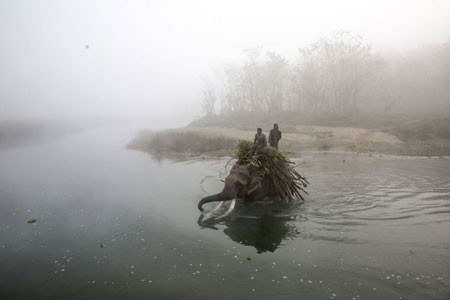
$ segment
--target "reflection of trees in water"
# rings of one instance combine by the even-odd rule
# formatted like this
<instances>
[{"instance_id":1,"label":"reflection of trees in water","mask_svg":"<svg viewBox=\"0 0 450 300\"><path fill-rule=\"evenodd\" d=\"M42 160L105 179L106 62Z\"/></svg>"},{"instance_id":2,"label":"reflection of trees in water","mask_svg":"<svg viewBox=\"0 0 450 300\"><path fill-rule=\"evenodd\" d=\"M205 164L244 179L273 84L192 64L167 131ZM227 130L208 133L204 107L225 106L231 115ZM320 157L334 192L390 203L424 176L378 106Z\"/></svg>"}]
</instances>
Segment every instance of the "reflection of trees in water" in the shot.
<instances>
[{"instance_id":1,"label":"reflection of trees in water","mask_svg":"<svg viewBox=\"0 0 450 300\"><path fill-rule=\"evenodd\" d=\"M297 227L291 223L292 218L284 216L277 216L276 211L257 210L259 209L252 205L247 208L240 206L235 212L235 216L223 220L209 219L204 221L202 214L198 220L198 224L202 227L218 230L219 228L215 225L221 225L225 226L223 232L234 241L241 244L254 247L259 254L267 251L274 252L281 245L284 240L293 238L298 235Z\"/></svg>"}]
</instances>

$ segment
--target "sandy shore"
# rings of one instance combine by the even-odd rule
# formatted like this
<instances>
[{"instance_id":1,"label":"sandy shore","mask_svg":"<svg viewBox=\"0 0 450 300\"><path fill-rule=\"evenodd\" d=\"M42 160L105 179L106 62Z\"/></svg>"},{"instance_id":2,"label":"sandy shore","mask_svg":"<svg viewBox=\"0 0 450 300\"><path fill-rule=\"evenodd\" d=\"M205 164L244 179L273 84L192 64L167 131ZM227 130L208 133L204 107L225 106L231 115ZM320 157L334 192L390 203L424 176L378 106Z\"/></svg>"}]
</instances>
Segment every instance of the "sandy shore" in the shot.
<instances>
[{"instance_id":1,"label":"sandy shore","mask_svg":"<svg viewBox=\"0 0 450 300\"><path fill-rule=\"evenodd\" d=\"M301 126L290 126L285 128L280 128L283 134L282 138L279 144L280 150L288 152L298 153L319 151L340 152L367 153L375 153L395 155L428 156L450 156L450 141L445 139L429 139L424 141L418 140L402 139L401 137L383 131L348 127ZM168 134L167 138L170 139L170 133L182 134L195 134L206 139L211 138L219 138L239 140L252 140L256 131L244 129L217 127L185 127L181 128L171 129L159 132L163 134ZM142 133L130 143L134 149L151 152L152 143L151 140L153 133ZM221 156L228 155L231 151L221 151L219 149L213 153L196 153L202 155L210 155ZM268 132L264 133L268 136Z\"/></svg>"},{"instance_id":2,"label":"sandy shore","mask_svg":"<svg viewBox=\"0 0 450 300\"><path fill-rule=\"evenodd\" d=\"M290 127L283 131L283 134L279 144L280 149L291 152L314 151L318 150L339 151L364 152L385 152L389 148L395 148L402 147L403 142L396 137L390 134L378 131L372 131L365 129L342 127L337 128L316 126L298 126L294 127ZM194 131L209 136L222 136L237 139L243 139L252 140L254 136L255 132L230 128L206 127L196 127L190 128L177 129L184 131Z\"/></svg>"}]
</instances>

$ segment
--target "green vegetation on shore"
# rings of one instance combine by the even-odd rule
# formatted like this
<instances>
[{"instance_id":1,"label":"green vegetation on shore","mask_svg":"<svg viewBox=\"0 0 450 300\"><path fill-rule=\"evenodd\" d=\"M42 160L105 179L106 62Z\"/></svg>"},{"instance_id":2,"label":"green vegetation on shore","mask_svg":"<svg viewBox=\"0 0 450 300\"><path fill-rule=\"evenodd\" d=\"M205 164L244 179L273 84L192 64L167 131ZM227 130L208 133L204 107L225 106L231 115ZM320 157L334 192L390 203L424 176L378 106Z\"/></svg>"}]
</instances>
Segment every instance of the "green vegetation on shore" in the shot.
<instances>
[{"instance_id":1,"label":"green vegetation on shore","mask_svg":"<svg viewBox=\"0 0 450 300\"><path fill-rule=\"evenodd\" d=\"M205 117L193 122L188 127L155 132L143 131L128 146L133 149L144 151L163 156L169 154L181 154L215 156L233 156L233 150L238 140L247 140L252 141L257 127L262 127L267 136L274 122L278 123L283 134L280 144L280 151L298 153L316 151L336 151L415 156L450 156L450 117L435 115L426 116L415 114L365 114L361 113L352 117L342 117L330 115L302 115L288 112L275 114L260 114L244 113L223 115L214 117Z\"/></svg>"},{"instance_id":2,"label":"green vegetation on shore","mask_svg":"<svg viewBox=\"0 0 450 300\"><path fill-rule=\"evenodd\" d=\"M237 141L233 138L217 135L219 136L201 134L201 133L194 130L190 130L186 129L173 130L164 130L156 132L148 131L143 131L139 133L137 137L130 142L127 147L134 150L139 150L151 153L157 156L166 156L182 154L196 155L227 156L233 155L232 154Z\"/></svg>"},{"instance_id":3,"label":"green vegetation on shore","mask_svg":"<svg viewBox=\"0 0 450 300\"><path fill-rule=\"evenodd\" d=\"M297 57L288 59L276 53L258 48L246 50L246 59L227 66L210 81L205 79L200 99L205 116L189 124L189 130L204 134L251 140L257 127L262 127L267 134L273 123L278 123L283 134L280 146L281 151L303 152L308 151L338 151L423 156L450 156L450 91L448 83L450 48L450 42L428 47L414 52L405 52L397 57L387 53L375 53L362 36L344 31L338 31L327 37L321 38L307 47L300 48Z\"/></svg>"},{"instance_id":4,"label":"green vegetation on shore","mask_svg":"<svg viewBox=\"0 0 450 300\"><path fill-rule=\"evenodd\" d=\"M253 130L261 126L266 130L270 129L274 123L281 123L285 129L290 127L303 126L347 127L384 130L400 127L407 127L412 123L417 124L413 126L422 127L434 130L438 130L442 133L447 131L450 136L450 126L449 122L450 118L446 114L437 112L433 113L423 113L419 111L392 112L381 110L360 110L350 114L342 114L324 111L318 112L312 112L284 111L268 113L237 112L214 115L207 115L191 122L187 127L219 127L247 129ZM432 123L441 124L436 126Z\"/></svg>"}]
</instances>

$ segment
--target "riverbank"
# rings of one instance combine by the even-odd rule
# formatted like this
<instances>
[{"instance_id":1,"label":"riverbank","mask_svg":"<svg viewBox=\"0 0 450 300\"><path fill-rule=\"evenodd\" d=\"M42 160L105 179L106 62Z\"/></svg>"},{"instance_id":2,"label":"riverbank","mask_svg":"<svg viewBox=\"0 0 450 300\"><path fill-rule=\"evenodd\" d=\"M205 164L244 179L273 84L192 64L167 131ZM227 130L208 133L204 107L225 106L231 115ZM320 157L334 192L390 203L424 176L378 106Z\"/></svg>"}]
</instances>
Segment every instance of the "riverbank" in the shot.
<instances>
[{"instance_id":1,"label":"riverbank","mask_svg":"<svg viewBox=\"0 0 450 300\"><path fill-rule=\"evenodd\" d=\"M445 135L446 131L441 129L437 126L424 126L424 124L413 124L392 127L388 129L345 127L317 126L302 125L294 126L284 126L280 121L280 130L284 133L279 145L280 150L291 153L294 155L309 152L323 151L328 152L345 152L375 154L383 154L403 156L450 156L450 139ZM171 129L154 132L150 131L142 131L127 145L131 149L147 152L158 156L184 154L192 156L212 156L217 157L234 155L235 144L239 140L252 140L255 133L254 128L213 127L190 126L181 128ZM268 129L263 130L268 137Z\"/></svg>"}]
</instances>

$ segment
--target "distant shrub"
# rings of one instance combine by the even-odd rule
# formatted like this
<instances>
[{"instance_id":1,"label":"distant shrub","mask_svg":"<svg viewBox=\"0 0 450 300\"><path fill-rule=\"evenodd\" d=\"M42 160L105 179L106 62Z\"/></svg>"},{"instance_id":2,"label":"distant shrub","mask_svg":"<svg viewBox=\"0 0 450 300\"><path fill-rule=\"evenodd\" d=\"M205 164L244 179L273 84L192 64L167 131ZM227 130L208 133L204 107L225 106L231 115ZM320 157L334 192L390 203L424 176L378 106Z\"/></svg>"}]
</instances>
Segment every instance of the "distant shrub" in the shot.
<instances>
[{"instance_id":1,"label":"distant shrub","mask_svg":"<svg viewBox=\"0 0 450 300\"><path fill-rule=\"evenodd\" d=\"M395 135L404 141L419 141L435 139L436 138L450 140L450 118L435 118L437 119L414 120L398 126L387 129L386 131L390 133Z\"/></svg>"},{"instance_id":2,"label":"distant shrub","mask_svg":"<svg viewBox=\"0 0 450 300\"><path fill-rule=\"evenodd\" d=\"M145 134L141 134L136 140L130 143L129 147L134 149L159 153L183 153L198 154L223 150L233 150L237 141L233 139L219 136L218 137L203 135L194 132L186 131L161 131L153 133L147 132Z\"/></svg>"}]
</instances>

